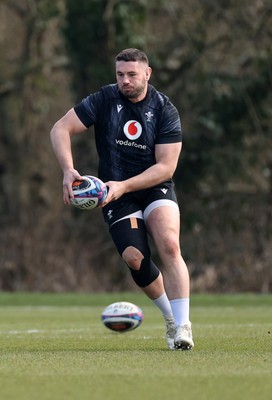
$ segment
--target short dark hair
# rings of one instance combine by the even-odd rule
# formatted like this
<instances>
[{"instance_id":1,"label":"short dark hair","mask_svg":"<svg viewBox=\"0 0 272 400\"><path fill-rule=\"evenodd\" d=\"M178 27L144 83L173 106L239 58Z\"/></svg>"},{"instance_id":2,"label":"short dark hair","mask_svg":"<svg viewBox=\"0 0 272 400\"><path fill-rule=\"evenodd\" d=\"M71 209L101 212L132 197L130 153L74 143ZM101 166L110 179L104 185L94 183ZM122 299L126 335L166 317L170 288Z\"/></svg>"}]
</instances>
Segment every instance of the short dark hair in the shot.
<instances>
[{"instance_id":1,"label":"short dark hair","mask_svg":"<svg viewBox=\"0 0 272 400\"><path fill-rule=\"evenodd\" d=\"M130 48L123 50L115 57L115 61L127 61L125 62L134 61L138 61L147 63L149 66L149 61L147 55L142 51L136 48Z\"/></svg>"}]
</instances>

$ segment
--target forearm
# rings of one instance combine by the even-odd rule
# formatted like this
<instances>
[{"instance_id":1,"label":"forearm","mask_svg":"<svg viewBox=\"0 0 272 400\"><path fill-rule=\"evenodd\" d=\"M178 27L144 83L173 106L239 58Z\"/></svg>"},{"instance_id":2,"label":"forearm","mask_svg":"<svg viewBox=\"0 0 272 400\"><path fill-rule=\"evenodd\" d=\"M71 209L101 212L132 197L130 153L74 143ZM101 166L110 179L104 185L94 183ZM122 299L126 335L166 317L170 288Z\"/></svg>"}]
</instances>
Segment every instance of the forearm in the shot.
<instances>
[{"instance_id":1,"label":"forearm","mask_svg":"<svg viewBox=\"0 0 272 400\"><path fill-rule=\"evenodd\" d=\"M63 129L59 127L55 124L50 133L51 141L54 152L62 170L64 172L68 170L73 169L73 161L71 145L71 139L68 130Z\"/></svg>"},{"instance_id":2,"label":"forearm","mask_svg":"<svg viewBox=\"0 0 272 400\"><path fill-rule=\"evenodd\" d=\"M125 186L125 192L131 192L148 188L154 186L163 182L169 179L171 179L174 171L170 170L167 166L162 163L157 163L146 170L140 174L128 179L123 182Z\"/></svg>"},{"instance_id":3,"label":"forearm","mask_svg":"<svg viewBox=\"0 0 272 400\"><path fill-rule=\"evenodd\" d=\"M126 180L120 181L110 181L106 182L109 189L107 198L103 205L105 205L111 201L116 200L126 193L140 190L155 186L167 180L171 179L176 169L179 156L181 149L181 143L176 143L172 144L157 145L155 151L156 163L143 172Z\"/></svg>"},{"instance_id":4,"label":"forearm","mask_svg":"<svg viewBox=\"0 0 272 400\"><path fill-rule=\"evenodd\" d=\"M176 169L181 149L181 143L175 143L173 144L157 145L155 151L156 160L157 162L142 173L124 181L124 187L125 192L130 192L148 188L159 184L167 180L171 179Z\"/></svg>"}]
</instances>

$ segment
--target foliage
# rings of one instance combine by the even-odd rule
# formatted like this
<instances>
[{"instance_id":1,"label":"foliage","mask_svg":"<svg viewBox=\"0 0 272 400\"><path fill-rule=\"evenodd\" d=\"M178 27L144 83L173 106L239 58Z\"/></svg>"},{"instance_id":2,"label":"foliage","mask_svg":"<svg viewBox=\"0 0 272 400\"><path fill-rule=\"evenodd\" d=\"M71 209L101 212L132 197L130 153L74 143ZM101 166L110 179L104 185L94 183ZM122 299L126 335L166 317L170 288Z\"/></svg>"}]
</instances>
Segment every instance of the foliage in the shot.
<instances>
[{"instance_id":1,"label":"foliage","mask_svg":"<svg viewBox=\"0 0 272 400\"><path fill-rule=\"evenodd\" d=\"M130 1L84 0L80 0L76 2L72 0L66 0L66 17L63 32L71 62L70 66L73 78L73 85L76 98L80 99L90 92L96 90L102 85L107 83L111 83L114 78L113 63L113 59L117 49L121 49L124 47L141 47L145 45L145 32L143 29L145 25L148 1L144 0Z\"/></svg>"},{"instance_id":2,"label":"foliage","mask_svg":"<svg viewBox=\"0 0 272 400\"><path fill-rule=\"evenodd\" d=\"M271 139L271 53L271 5L268 1L249 3L229 1L215 3L194 1L177 4L171 26L174 33L170 34L167 45L160 48L155 58L158 84L168 92L183 112L184 142L180 166L176 174L177 186L183 194L184 220L184 252L188 261L193 264L191 270L193 277L199 276L199 286L204 279L206 287L220 287L224 290L245 285L252 290L256 285L267 291L271 281L270 265L271 261L271 193ZM253 275L245 275L246 264ZM211 276L216 277L213 285Z\"/></svg>"},{"instance_id":3,"label":"foliage","mask_svg":"<svg viewBox=\"0 0 272 400\"><path fill-rule=\"evenodd\" d=\"M175 177L182 210L182 240L183 254L190 268L193 291L270 291L272 283L271 269L272 253L271 249L272 215L271 63L272 9L270 0L239 1L227 0L216 2L195 0L171 1L139 0L60 0L53 2L46 0L2 0L0 4L1 37L0 84L0 185L1 250L0 261L0 287L5 290L100 290L120 290L133 287L128 274L114 248L99 213L84 214L72 209L64 209L61 200L61 176L49 142L48 134L54 122L76 102L101 85L114 81L114 55L124 47L141 47L148 53L153 70L152 84L167 94L181 112L183 125L183 151ZM97 157L91 131L74 141L75 166L84 173L96 173ZM82 157L84 151L89 157Z\"/></svg>"}]
</instances>

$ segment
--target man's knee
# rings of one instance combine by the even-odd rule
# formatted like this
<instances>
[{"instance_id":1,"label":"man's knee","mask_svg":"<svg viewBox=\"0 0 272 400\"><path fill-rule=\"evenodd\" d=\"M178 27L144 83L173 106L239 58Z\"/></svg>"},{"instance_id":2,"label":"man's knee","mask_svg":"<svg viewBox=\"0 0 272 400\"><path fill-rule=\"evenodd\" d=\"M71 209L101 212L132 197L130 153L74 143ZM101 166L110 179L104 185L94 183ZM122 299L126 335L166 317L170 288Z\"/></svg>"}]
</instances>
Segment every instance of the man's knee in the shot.
<instances>
[{"instance_id":1,"label":"man's knee","mask_svg":"<svg viewBox=\"0 0 272 400\"><path fill-rule=\"evenodd\" d=\"M180 245L176 238L169 235L163 242L161 250L167 255L171 257L175 257L180 254Z\"/></svg>"},{"instance_id":2,"label":"man's knee","mask_svg":"<svg viewBox=\"0 0 272 400\"><path fill-rule=\"evenodd\" d=\"M132 246L128 246L122 254L122 257L128 266L130 270L132 276L136 284L140 287L145 287L151 284L159 275L159 271L155 264L154 264L150 258L150 251L148 247L144 254L138 249Z\"/></svg>"},{"instance_id":3,"label":"man's knee","mask_svg":"<svg viewBox=\"0 0 272 400\"><path fill-rule=\"evenodd\" d=\"M123 259L130 268L134 270L139 270L141 267L142 260L144 259L144 256L140 250L132 246L128 246L124 251L122 254L122 257Z\"/></svg>"}]
</instances>

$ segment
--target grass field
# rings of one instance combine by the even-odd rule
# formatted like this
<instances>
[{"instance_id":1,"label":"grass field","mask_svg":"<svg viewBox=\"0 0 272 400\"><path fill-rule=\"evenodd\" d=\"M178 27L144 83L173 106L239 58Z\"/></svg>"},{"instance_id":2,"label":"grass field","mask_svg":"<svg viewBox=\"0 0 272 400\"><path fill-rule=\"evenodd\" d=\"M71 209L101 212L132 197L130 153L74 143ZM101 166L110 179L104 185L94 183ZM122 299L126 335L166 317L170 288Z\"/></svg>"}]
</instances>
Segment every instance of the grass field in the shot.
<instances>
[{"instance_id":1,"label":"grass field","mask_svg":"<svg viewBox=\"0 0 272 400\"><path fill-rule=\"evenodd\" d=\"M195 344L195 349L189 352L173 351L167 350L164 335L164 324L159 312L148 299L139 294L102 294L96 295L74 294L12 294L0 293L0 398L4 400L72 400L124 399L163 400L173 399L222 400L267 400L272 398L272 296L244 295L192 295L191 306L191 315ZM138 329L129 333L118 334L105 328L100 321L101 312L106 305L119 300L131 301L139 305L144 313L144 321Z\"/></svg>"}]
</instances>

